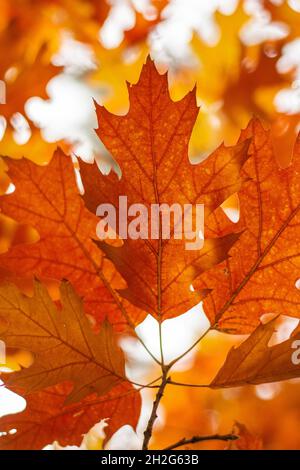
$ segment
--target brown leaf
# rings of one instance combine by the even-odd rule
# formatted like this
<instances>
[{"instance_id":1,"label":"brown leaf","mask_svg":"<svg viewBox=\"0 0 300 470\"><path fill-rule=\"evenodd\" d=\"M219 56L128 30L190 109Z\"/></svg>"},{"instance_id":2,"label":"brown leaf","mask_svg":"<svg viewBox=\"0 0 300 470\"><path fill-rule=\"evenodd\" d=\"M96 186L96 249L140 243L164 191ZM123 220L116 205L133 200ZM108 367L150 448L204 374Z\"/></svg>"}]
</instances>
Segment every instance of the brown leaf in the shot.
<instances>
[{"instance_id":1,"label":"brown leaf","mask_svg":"<svg viewBox=\"0 0 300 470\"><path fill-rule=\"evenodd\" d=\"M233 448L239 450L262 450L263 446L262 439L255 435L250 432L244 424L237 422L236 421L233 430L233 432L239 436L239 439L233 442L231 449Z\"/></svg>"},{"instance_id":2,"label":"brown leaf","mask_svg":"<svg viewBox=\"0 0 300 470\"><path fill-rule=\"evenodd\" d=\"M105 429L107 440L121 427L128 424L135 428L139 417L141 403L140 394L128 384L118 386L102 398L92 394L78 403L66 406L65 401L72 389L70 384L65 382L28 396L26 409L21 413L5 416L0 419L0 429L1 433L0 442L0 449L7 450L38 450L57 440L60 445L80 445L84 434L88 432L90 428L102 419L109 418L108 425ZM14 429L18 431L14 433L9 433Z\"/></svg>"},{"instance_id":3,"label":"brown leaf","mask_svg":"<svg viewBox=\"0 0 300 470\"><path fill-rule=\"evenodd\" d=\"M104 322L98 335L94 334L82 308L82 302L68 282L63 282L61 286L61 296L62 308L58 309L51 299L45 287L40 282L35 281L33 297L24 296L13 284L3 284L0 288L0 333L8 348L16 347L28 350L34 354L34 364L30 367L9 375L5 381L8 386L19 387L29 393L66 381L72 382L73 388L67 398L68 403L76 402L93 392L103 395L119 384L125 381L124 359L108 322Z\"/></svg>"},{"instance_id":4,"label":"brown leaf","mask_svg":"<svg viewBox=\"0 0 300 470\"><path fill-rule=\"evenodd\" d=\"M269 347L268 345L272 336L275 331L275 326L276 318L265 324L260 324L257 328L240 346L232 348L229 353L224 364L210 385L213 388L241 386L247 384L256 384L280 381L298 377L300 376L300 365L293 362L292 356L296 351L297 347L294 342L299 340L300 336L299 330L287 340L279 344Z\"/></svg>"}]
</instances>

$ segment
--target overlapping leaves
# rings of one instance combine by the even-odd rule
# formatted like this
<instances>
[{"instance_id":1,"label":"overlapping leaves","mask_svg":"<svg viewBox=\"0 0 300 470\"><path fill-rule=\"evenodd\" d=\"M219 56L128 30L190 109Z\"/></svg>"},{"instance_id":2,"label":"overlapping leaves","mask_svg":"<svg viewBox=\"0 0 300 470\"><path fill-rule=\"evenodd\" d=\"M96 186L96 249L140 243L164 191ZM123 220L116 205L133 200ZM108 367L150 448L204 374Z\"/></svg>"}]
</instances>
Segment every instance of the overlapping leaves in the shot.
<instances>
[{"instance_id":1,"label":"overlapping leaves","mask_svg":"<svg viewBox=\"0 0 300 470\"><path fill-rule=\"evenodd\" d=\"M299 366L286 368L290 343L269 348L270 326L258 326L262 314L272 312L298 317L299 293L295 285L299 275L299 255L297 245L299 233L299 140L296 145L294 159L287 169L280 169L276 162L269 134L258 121L252 121L234 147L221 146L202 164L192 166L188 159L188 143L198 113L194 90L177 103L169 98L167 77L158 73L152 62L148 59L137 85L129 88L130 110L126 116L117 116L98 106L99 136L122 169L120 181L114 173L104 177L95 165L81 164L81 173L85 189L84 204L77 188L72 161L58 149L48 166L39 166L25 160L16 161L6 158L9 176L15 186L15 191L0 198L3 214L35 228L40 239L31 243L15 244L1 256L2 277L15 282L24 290L24 281L37 276L49 286L52 281L57 287L64 278L73 284L63 282L60 298L61 308L54 304L45 287L36 282L33 294L25 295L13 284L2 284L0 302L1 336L11 348L21 347L34 353L34 364L7 377L6 383L24 394L28 400L28 409L18 418L6 418L2 421L5 431L20 424L20 433L3 435L0 444L7 448L38 447L56 438L63 443L79 443L78 433L73 437L60 423L77 427L82 432L102 418L119 416L113 423L112 430L126 423L136 425L140 405L137 392L125 380L123 355L117 345L114 330L134 328L149 312L161 321L181 314L205 296L204 309L214 328L237 333L253 333L247 341L229 355L224 367L210 386L219 387L289 378L299 376ZM127 195L129 204L142 203L148 208L154 203L205 204L205 242L202 250L186 251L184 239L163 239L160 231L158 239L123 240L119 245L96 241L96 207L102 203L113 203L117 209L119 195ZM235 192L239 195L240 215L235 225L225 214L221 206ZM93 333L77 294L82 296L85 313L96 322L97 333ZM29 435L32 431L39 432L39 439ZM262 363L266 363L266 370L259 372ZM135 410L131 417L127 414L130 407ZM53 400L43 400L49 393ZM83 421L74 419L84 415Z\"/></svg>"}]
</instances>

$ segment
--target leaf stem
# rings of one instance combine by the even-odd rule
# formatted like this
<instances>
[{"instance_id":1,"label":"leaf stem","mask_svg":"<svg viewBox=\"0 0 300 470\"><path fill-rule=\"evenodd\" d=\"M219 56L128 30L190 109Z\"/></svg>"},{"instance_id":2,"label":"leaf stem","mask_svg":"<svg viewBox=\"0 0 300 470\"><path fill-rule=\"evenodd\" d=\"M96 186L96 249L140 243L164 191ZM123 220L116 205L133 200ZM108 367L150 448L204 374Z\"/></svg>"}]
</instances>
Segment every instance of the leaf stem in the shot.
<instances>
[{"instance_id":1,"label":"leaf stem","mask_svg":"<svg viewBox=\"0 0 300 470\"><path fill-rule=\"evenodd\" d=\"M183 353L172 361L170 363L168 367L169 367L169 370L174 365L180 360L184 357L195 348L198 344L209 332L213 327L214 326L209 326L209 327L190 347Z\"/></svg>"},{"instance_id":2,"label":"leaf stem","mask_svg":"<svg viewBox=\"0 0 300 470\"><path fill-rule=\"evenodd\" d=\"M102 281L105 286L109 291L123 316L126 320L131 329L136 333L135 330L135 326L131 320L130 317L127 312L119 298L115 290L113 289L101 270L98 269L97 273L99 277ZM161 365L161 363L154 355L150 350L145 343L142 338L141 338L136 334L137 339L147 352L154 361L159 365Z\"/></svg>"},{"instance_id":3,"label":"leaf stem","mask_svg":"<svg viewBox=\"0 0 300 470\"><path fill-rule=\"evenodd\" d=\"M147 388L157 388L157 390L160 386L159 384L155 385L155 383L162 377L160 377L156 379L147 384L141 384L137 382L132 381L128 379L126 379L129 383L138 387L139 387L139 391L140 390Z\"/></svg>"},{"instance_id":4,"label":"leaf stem","mask_svg":"<svg viewBox=\"0 0 300 470\"><path fill-rule=\"evenodd\" d=\"M177 442L163 449L164 450L171 450L175 449L184 445L193 444L200 442L216 440L225 441L233 441L238 439L238 436L237 436L233 434L228 434L224 435L214 434L215 435L201 436L193 436L193 437L189 439L183 438Z\"/></svg>"},{"instance_id":5,"label":"leaf stem","mask_svg":"<svg viewBox=\"0 0 300 470\"><path fill-rule=\"evenodd\" d=\"M194 384L178 382L170 380L168 383L171 385L178 386L188 387L201 388L208 388L211 386L208 384Z\"/></svg>"},{"instance_id":6,"label":"leaf stem","mask_svg":"<svg viewBox=\"0 0 300 470\"><path fill-rule=\"evenodd\" d=\"M159 322L159 340L160 348L161 362L160 366L164 367L164 356L163 347L162 330L162 324L160 319Z\"/></svg>"}]
</instances>

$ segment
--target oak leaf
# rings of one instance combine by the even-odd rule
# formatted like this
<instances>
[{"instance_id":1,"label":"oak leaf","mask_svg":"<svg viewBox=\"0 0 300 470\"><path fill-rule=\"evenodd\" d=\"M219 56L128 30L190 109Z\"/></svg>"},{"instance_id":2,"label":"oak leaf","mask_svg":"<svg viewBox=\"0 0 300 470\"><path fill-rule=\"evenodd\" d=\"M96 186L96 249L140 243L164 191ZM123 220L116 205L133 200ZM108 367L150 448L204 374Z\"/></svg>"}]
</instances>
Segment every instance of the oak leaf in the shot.
<instances>
[{"instance_id":1,"label":"oak leaf","mask_svg":"<svg viewBox=\"0 0 300 470\"><path fill-rule=\"evenodd\" d=\"M91 326L83 311L81 299L76 295L71 285L67 282L63 282L61 286L61 300L62 308L58 309L51 299L45 287L40 282L35 281L33 297L24 296L13 284L1 284L0 289L0 324L1 338L5 341L7 348L19 348L26 349L34 354L34 362L32 366L7 376L6 384L11 387L18 387L29 393L66 381L72 382L73 388L67 398L68 404L77 401L94 392L102 396L115 386L125 381L125 365L122 353L116 342L111 326L107 321L102 324L99 334L93 333Z\"/></svg>"},{"instance_id":2,"label":"oak leaf","mask_svg":"<svg viewBox=\"0 0 300 470\"><path fill-rule=\"evenodd\" d=\"M16 188L13 193L4 195L1 199L0 204L3 213L22 224L30 225L37 231L40 238L36 243L14 245L8 252L1 255L1 268L10 273L9 279L23 278L32 279L35 275L44 280L48 279L58 281L66 278L72 283L78 294L83 296L86 313L90 314L99 324L108 316L118 329L128 328L128 322L124 315L122 303L114 289L125 286L124 282L117 273L115 269L104 257L93 241L96 237L96 230L97 218L86 209L80 196L75 177L74 168L71 160L59 148L48 165L40 166L24 159L16 161L5 157L5 162L9 168L8 174ZM141 314L131 308L128 314L131 318L132 323L136 323L137 317Z\"/></svg>"},{"instance_id":3,"label":"oak leaf","mask_svg":"<svg viewBox=\"0 0 300 470\"><path fill-rule=\"evenodd\" d=\"M280 313L299 318L299 307L300 293L295 284L299 276L300 259L299 242L300 207L299 186L299 157L300 145L299 136L295 146L293 160L287 168L281 169L275 161L270 132L265 130L258 120L253 120L242 134L242 139L252 139L249 151L250 156L243 168L241 174L245 181L239 193L240 217L235 226L236 231L243 232L239 239L230 250L230 257L223 263L201 277L195 284L195 289L202 288L213 289L204 301L204 309L214 328L233 333L250 333L258 326L260 317L266 313ZM233 231L232 225L222 211L217 211L207 223L216 237Z\"/></svg>"},{"instance_id":4,"label":"oak leaf","mask_svg":"<svg viewBox=\"0 0 300 470\"><path fill-rule=\"evenodd\" d=\"M133 389L129 384L119 385L103 397L92 395L88 396L78 403L66 405L65 401L72 389L72 385L67 382L33 393L26 397L27 403L26 409L21 413L2 417L0 421L1 436L0 441L0 450L38 450L56 441L62 446L71 445L80 445L84 435L88 430L102 419L109 418L108 425L105 429L107 441L122 425L130 425L136 429L140 411L141 401L139 392Z\"/></svg>"},{"instance_id":5,"label":"oak leaf","mask_svg":"<svg viewBox=\"0 0 300 470\"><path fill-rule=\"evenodd\" d=\"M249 142L245 141L233 147L220 146L202 165L191 165L188 156L188 143L198 112L196 103L195 88L180 101L174 103L169 97L167 74L160 75L149 57L143 68L138 83L133 86L128 85L130 109L126 116L117 116L96 104L99 127L97 134L120 166L123 173L120 181L115 173L104 177L98 170L96 165L80 163L80 169L85 191L84 198L86 205L91 212L96 213L98 205L110 203L119 211L119 196L126 195L128 199L128 206L136 203L144 205L148 211L148 229L151 225L151 211L154 204L167 204L169 208L175 203L182 207L186 204L204 204L206 213L214 211L232 194L239 190L241 184L240 169L246 160ZM185 244L186 240L176 239L172 231L169 239L163 238L159 221L157 229L159 234L156 240L150 237L135 239L126 239L121 247L115 247L103 242L96 243L114 264L127 283L127 288L119 291L120 295L131 303L162 320L181 314L199 302L206 292L191 292L190 286L193 280L203 272L225 259L228 251L237 238L236 233L205 240L202 250L187 250Z\"/></svg>"},{"instance_id":6,"label":"oak leaf","mask_svg":"<svg viewBox=\"0 0 300 470\"><path fill-rule=\"evenodd\" d=\"M293 353L298 353L295 350L300 344L299 340L300 336L298 328L287 341L269 347L269 343L275 331L276 318L265 324L260 324L254 332L240 345L231 349L224 364L210 385L213 388L241 386L247 384L258 384L286 380L300 376L300 366L293 359Z\"/></svg>"}]
</instances>

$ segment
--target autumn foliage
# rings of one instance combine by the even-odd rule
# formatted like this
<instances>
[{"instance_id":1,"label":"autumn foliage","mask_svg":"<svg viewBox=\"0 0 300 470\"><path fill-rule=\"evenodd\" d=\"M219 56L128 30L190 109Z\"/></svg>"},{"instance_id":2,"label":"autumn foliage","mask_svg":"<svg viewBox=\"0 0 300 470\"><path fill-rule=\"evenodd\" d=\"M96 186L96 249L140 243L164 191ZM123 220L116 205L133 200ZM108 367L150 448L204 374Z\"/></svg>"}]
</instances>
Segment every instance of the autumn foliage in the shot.
<instances>
[{"instance_id":1,"label":"autumn foliage","mask_svg":"<svg viewBox=\"0 0 300 470\"><path fill-rule=\"evenodd\" d=\"M148 16L133 8L135 24L124 33L123 41L116 49L107 49L95 38L111 13L107 2L58 1L26 1L30 15L24 13L24 2L3 2L4 15L0 25L0 50L9 47L10 55L2 53L1 72L7 83L6 104L0 105L6 128L0 143L1 163L0 338L7 348L7 363L0 369L3 386L27 399L25 411L0 418L0 449L40 449L57 441L60 446L81 445L83 437L100 421L107 420L104 439L94 447L102 449L122 426L129 425L136 431L142 409L142 391L153 393L153 408L143 430L142 449L192 446L235 449L290 448L285 435L276 441L279 431L267 428L267 420L256 429L253 417L257 403L253 386L300 378L300 364L291 359L300 333L298 322L283 340L275 332L286 325L287 318L300 319L300 223L300 146L298 113L286 114L275 109L273 98L280 89L291 85L293 72L279 74L275 58L296 35L300 16L286 5L277 8L272 2L262 2L272 21L285 18L291 29L286 39L245 46L236 33L249 16L241 1L231 17L216 13L218 27L231 46L223 55L224 42L209 46L195 34L189 46L202 61L201 68L190 65L177 68L161 60L152 60L149 38L154 28L163 23L163 14L168 2L152 1L156 16ZM97 142L102 145L103 161L109 155L112 169L104 174L100 169L101 155L87 161L74 152L70 141L47 142L36 123L26 116L31 136L23 146L17 145L12 115L26 112L26 101L35 95L47 100L46 84L63 70L50 59L59 51L60 35L71 30L74 38L91 48L100 66L83 75L86 83L110 83L111 90L100 103L95 99ZM204 204L204 246L198 250L186 250L185 241L172 235L164 240L159 224L157 238L98 240L96 207L109 203L119 210L119 197L126 195L129 205L142 204L149 209L154 204ZM192 308L208 325L189 347L170 361L166 359L163 329L164 321L179 318ZM121 347L123 337L138 342L153 363L154 372L140 382L128 374L128 358ZM137 330L149 314L158 324L159 355L154 352ZM171 429L177 414L183 413L187 401L194 401L193 412L187 412L183 435ZM219 407L222 424L214 427L206 411ZM194 351L194 363L181 373L175 366ZM233 393L238 416L231 416L232 408L226 406L226 393ZM159 406L165 402L165 424L155 428ZM208 109L218 101L221 105L213 113L219 124L214 131ZM124 60L124 53L133 47L140 50L132 62ZM299 407L289 381L284 386ZM289 420L296 429L299 414Z\"/></svg>"}]
</instances>

